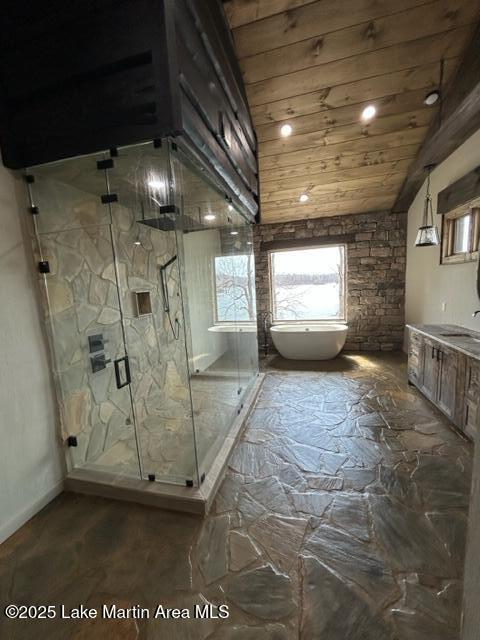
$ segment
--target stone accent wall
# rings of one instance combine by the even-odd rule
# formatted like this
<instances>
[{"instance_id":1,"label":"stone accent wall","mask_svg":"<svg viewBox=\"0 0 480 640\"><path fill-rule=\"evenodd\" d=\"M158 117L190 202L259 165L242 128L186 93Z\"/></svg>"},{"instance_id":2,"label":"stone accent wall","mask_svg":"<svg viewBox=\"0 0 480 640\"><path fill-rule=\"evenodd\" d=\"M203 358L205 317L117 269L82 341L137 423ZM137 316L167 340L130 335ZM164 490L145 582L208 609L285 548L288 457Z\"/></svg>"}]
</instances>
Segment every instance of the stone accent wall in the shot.
<instances>
[{"instance_id":1,"label":"stone accent wall","mask_svg":"<svg viewBox=\"0 0 480 640\"><path fill-rule=\"evenodd\" d=\"M403 344L406 247L406 214L392 214L388 212L373 213L303 220L286 223L256 225L254 236L256 267L257 308L259 319L259 342L261 347L265 341L261 317L263 312L270 310L270 291L268 261L268 252L260 247L263 242L281 241L318 238L318 246L322 245L322 240L339 236L338 243L342 243L342 235L347 246L347 270L346 279L348 336L346 350L378 350L387 351L401 349ZM269 343L273 347L270 336Z\"/></svg>"}]
</instances>

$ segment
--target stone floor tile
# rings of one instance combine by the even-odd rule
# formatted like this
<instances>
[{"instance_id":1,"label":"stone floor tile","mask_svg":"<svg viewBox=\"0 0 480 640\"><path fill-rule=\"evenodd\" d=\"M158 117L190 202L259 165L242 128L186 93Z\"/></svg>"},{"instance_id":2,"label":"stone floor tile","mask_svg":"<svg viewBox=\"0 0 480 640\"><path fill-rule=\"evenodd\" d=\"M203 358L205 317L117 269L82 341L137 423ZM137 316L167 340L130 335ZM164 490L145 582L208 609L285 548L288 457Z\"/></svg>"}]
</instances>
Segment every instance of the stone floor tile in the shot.
<instances>
[{"instance_id":1,"label":"stone floor tile","mask_svg":"<svg viewBox=\"0 0 480 640\"><path fill-rule=\"evenodd\" d=\"M421 640L458 640L465 535L471 476L472 445L462 439L419 393L407 385L404 355L370 353L321 363L267 362L265 383L211 510L206 519L86 496L61 495L0 547L0 605L12 601L34 604L48 599L65 604L112 602L181 607L196 603L229 604L229 620L169 622L154 620L118 622L107 628L99 622L82 627L54 620L41 627L35 622L9 621L0 616L0 637L15 640L88 640L112 636L121 640L154 640L165 637L182 640ZM216 437L214 422L204 426Z\"/></svg>"},{"instance_id":2,"label":"stone floor tile","mask_svg":"<svg viewBox=\"0 0 480 640\"><path fill-rule=\"evenodd\" d=\"M296 607L293 597L293 589L290 579L285 575L274 570L271 565L265 565L233 577L226 586L225 589L228 599L235 605L246 612L262 620L275 620L287 617Z\"/></svg>"}]
</instances>

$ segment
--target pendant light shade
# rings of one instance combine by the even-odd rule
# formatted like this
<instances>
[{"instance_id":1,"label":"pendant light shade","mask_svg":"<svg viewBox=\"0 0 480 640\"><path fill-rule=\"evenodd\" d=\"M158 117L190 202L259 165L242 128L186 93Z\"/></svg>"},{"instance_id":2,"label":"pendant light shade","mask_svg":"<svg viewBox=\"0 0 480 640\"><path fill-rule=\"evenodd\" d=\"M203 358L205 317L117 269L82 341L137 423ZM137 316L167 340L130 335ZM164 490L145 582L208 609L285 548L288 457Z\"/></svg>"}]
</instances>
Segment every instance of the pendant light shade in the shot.
<instances>
[{"instance_id":1,"label":"pendant light shade","mask_svg":"<svg viewBox=\"0 0 480 640\"><path fill-rule=\"evenodd\" d=\"M415 242L415 246L419 247L432 246L436 246L440 244L440 238L437 226L433 224L433 216L432 201L430 191L430 175L434 165L428 165L426 168L428 172L427 185L427 191L425 199L423 214L422 223L418 230Z\"/></svg>"},{"instance_id":2,"label":"pendant light shade","mask_svg":"<svg viewBox=\"0 0 480 640\"><path fill-rule=\"evenodd\" d=\"M439 234L438 230L436 226L421 226L418 231L415 242L415 246L419 247L426 246L434 246L439 245L440 241Z\"/></svg>"}]
</instances>

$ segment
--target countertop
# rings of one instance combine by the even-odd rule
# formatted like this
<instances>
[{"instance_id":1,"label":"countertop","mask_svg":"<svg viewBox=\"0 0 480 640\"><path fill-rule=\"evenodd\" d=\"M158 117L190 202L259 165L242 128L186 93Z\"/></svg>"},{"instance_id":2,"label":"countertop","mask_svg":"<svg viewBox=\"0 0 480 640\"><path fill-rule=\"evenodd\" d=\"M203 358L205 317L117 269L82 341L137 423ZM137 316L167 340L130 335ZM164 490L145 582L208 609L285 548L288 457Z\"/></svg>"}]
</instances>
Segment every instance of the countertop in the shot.
<instances>
[{"instance_id":1,"label":"countertop","mask_svg":"<svg viewBox=\"0 0 480 640\"><path fill-rule=\"evenodd\" d=\"M434 325L434 324L413 324L405 326L435 340L449 348L455 349L464 354L477 360L480 360L480 333L457 325L443 324ZM450 336L444 334L466 334L468 336Z\"/></svg>"}]
</instances>

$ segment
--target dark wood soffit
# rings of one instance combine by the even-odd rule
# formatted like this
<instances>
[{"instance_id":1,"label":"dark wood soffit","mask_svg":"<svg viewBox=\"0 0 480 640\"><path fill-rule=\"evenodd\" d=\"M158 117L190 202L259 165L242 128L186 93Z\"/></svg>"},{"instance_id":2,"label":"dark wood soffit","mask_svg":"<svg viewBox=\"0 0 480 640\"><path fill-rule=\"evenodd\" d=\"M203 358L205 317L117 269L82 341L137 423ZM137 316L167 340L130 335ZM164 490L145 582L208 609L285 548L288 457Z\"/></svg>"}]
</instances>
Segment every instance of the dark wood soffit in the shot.
<instances>
[{"instance_id":1,"label":"dark wood soffit","mask_svg":"<svg viewBox=\"0 0 480 640\"><path fill-rule=\"evenodd\" d=\"M339 235L319 236L308 238L287 238L261 243L260 248L261 252L287 249L304 248L354 243L355 239L355 234L337 234Z\"/></svg>"},{"instance_id":2,"label":"dark wood soffit","mask_svg":"<svg viewBox=\"0 0 480 640\"><path fill-rule=\"evenodd\" d=\"M431 164L439 164L444 160L474 133L480 128L480 23L463 58L457 73L450 85L445 91L441 112L437 115L429 129L427 135L418 155L409 172L398 197L392 210L396 213L408 210L424 180L426 176L424 166Z\"/></svg>"},{"instance_id":3,"label":"dark wood soffit","mask_svg":"<svg viewBox=\"0 0 480 640\"><path fill-rule=\"evenodd\" d=\"M480 197L480 167L476 168L440 192L438 195L437 214L445 214L454 209L475 199Z\"/></svg>"}]
</instances>

